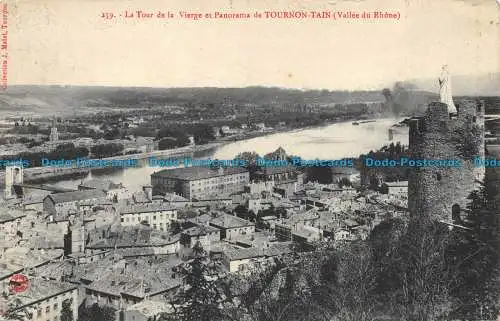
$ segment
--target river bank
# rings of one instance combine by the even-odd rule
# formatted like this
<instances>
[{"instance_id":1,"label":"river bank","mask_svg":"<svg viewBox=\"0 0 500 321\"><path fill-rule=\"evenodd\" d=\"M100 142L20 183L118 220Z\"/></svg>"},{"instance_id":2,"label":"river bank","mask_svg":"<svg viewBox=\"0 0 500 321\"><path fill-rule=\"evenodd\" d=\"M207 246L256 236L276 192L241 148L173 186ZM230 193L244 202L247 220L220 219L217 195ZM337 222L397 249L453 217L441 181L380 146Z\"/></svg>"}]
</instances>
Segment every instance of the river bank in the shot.
<instances>
[{"instance_id":1,"label":"river bank","mask_svg":"<svg viewBox=\"0 0 500 321\"><path fill-rule=\"evenodd\" d=\"M81 167L64 167L49 166L45 167L32 167L24 169L24 182L38 183L54 181L54 180L63 179L79 178L87 176L90 171L95 170L109 170L109 169ZM129 159L143 160L152 157L167 157L171 158L192 157L194 154L218 148L231 142L209 142L211 143L201 145L187 146L174 149L156 151L137 154L124 155L120 155L101 159L104 161L109 161ZM5 182L5 173L3 170L0 174L0 187L4 187ZM120 171L124 169L116 169Z\"/></svg>"},{"instance_id":2,"label":"river bank","mask_svg":"<svg viewBox=\"0 0 500 321\"><path fill-rule=\"evenodd\" d=\"M62 183L66 187L72 186L90 172L96 177L115 180L134 185L140 181L146 181L151 173L160 169L148 166L145 160L149 157L166 158L206 158L233 159L238 153L254 151L263 155L281 146L290 154L311 158L318 158L322 159L339 158L355 155L359 156L358 152L365 152L371 148L380 148L387 138L387 129L397 120L393 119L381 118L376 122L364 124L360 126L353 126L351 120L330 121L320 125L308 126L300 128L278 128L250 133L244 136L222 141L214 141L204 144L138 154L122 155L107 158L103 160L114 160L135 159L141 161L137 167L113 168L69 168L47 167L25 168L25 182L51 182ZM4 185L4 173L0 173L0 184Z\"/></svg>"}]
</instances>

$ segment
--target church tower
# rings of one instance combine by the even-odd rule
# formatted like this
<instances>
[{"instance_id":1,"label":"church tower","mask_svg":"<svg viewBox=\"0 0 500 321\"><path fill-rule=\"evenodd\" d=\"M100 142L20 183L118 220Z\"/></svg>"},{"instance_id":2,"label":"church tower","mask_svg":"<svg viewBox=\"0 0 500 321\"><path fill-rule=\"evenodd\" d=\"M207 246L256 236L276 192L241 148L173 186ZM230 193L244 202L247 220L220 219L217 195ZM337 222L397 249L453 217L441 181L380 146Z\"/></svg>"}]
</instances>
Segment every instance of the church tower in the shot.
<instances>
[{"instance_id":1,"label":"church tower","mask_svg":"<svg viewBox=\"0 0 500 321\"><path fill-rule=\"evenodd\" d=\"M59 139L59 134L56 125L56 121L57 120L53 119L50 133L49 137L49 141L53 143L58 141Z\"/></svg>"}]
</instances>

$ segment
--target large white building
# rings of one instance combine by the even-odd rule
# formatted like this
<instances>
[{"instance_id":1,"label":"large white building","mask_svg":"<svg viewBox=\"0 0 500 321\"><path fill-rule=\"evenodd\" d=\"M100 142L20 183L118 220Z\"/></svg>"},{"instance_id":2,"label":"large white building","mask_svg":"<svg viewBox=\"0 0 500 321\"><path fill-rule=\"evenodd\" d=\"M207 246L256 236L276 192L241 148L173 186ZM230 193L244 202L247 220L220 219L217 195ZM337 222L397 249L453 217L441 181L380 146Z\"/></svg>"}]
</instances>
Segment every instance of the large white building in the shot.
<instances>
[{"instance_id":1,"label":"large white building","mask_svg":"<svg viewBox=\"0 0 500 321\"><path fill-rule=\"evenodd\" d=\"M188 167L186 168L168 169L151 174L151 182L154 194L177 193L190 200L194 198L202 198L208 195L215 195L228 194L236 192L243 191L245 186L249 183L249 173L246 169L237 167L221 168L216 169L203 167Z\"/></svg>"},{"instance_id":2,"label":"large white building","mask_svg":"<svg viewBox=\"0 0 500 321\"><path fill-rule=\"evenodd\" d=\"M153 229L163 231L168 229L173 220L177 220L177 208L173 206L154 203L150 203L145 205L134 205L123 208L120 213L121 226L131 226L138 225L146 221Z\"/></svg>"}]
</instances>

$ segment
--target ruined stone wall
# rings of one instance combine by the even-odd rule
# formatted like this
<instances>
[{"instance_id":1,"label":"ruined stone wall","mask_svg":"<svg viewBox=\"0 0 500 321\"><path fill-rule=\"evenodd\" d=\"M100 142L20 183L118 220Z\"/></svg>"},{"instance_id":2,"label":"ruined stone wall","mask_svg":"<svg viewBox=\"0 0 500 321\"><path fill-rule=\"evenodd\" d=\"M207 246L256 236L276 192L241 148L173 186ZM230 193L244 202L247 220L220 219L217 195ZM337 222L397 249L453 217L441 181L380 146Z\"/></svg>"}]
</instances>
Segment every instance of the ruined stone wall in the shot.
<instances>
[{"instance_id":1,"label":"ruined stone wall","mask_svg":"<svg viewBox=\"0 0 500 321\"><path fill-rule=\"evenodd\" d=\"M457 168L451 167L430 167L412 168L409 177L408 202L410 216L414 218L436 220L451 220L451 207L457 203L463 210L468 202L467 198L472 190L478 186L475 180L484 178L484 169L476 168L472 162L474 156L484 157L484 109L475 102L463 102L458 105L458 115L450 116L447 105L443 103L437 102L430 104L424 117L417 118L410 120L409 143L409 148L414 159L437 159L448 160L459 159L462 166Z\"/></svg>"}]
</instances>

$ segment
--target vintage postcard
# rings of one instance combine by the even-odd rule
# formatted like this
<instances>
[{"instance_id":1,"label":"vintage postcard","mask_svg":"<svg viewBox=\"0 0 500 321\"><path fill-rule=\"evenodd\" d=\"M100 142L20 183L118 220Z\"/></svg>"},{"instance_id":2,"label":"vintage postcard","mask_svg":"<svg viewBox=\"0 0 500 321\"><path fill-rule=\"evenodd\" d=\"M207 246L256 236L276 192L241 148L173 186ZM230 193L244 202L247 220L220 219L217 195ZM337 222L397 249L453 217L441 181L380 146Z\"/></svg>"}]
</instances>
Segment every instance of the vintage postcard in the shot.
<instances>
[{"instance_id":1,"label":"vintage postcard","mask_svg":"<svg viewBox=\"0 0 500 321\"><path fill-rule=\"evenodd\" d=\"M0 0L0 320L78 321L370 321L500 320L500 2L493 0L212 0Z\"/></svg>"}]
</instances>

